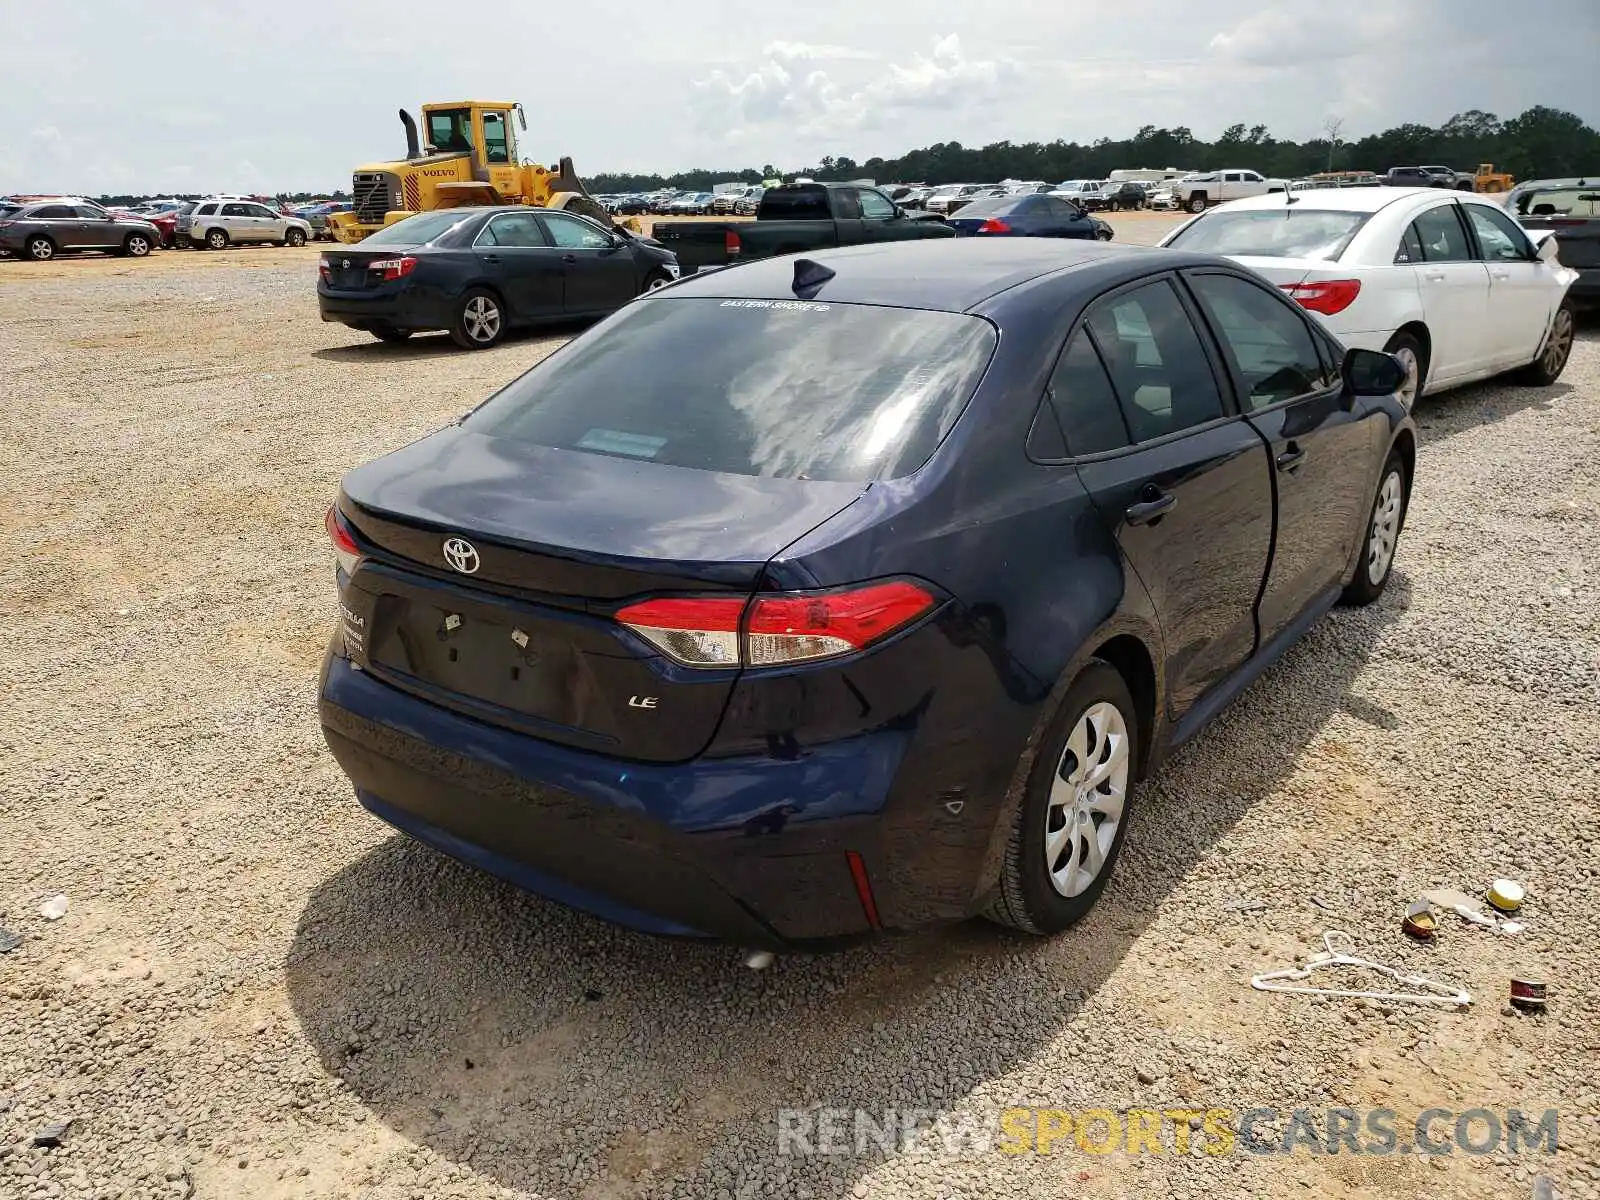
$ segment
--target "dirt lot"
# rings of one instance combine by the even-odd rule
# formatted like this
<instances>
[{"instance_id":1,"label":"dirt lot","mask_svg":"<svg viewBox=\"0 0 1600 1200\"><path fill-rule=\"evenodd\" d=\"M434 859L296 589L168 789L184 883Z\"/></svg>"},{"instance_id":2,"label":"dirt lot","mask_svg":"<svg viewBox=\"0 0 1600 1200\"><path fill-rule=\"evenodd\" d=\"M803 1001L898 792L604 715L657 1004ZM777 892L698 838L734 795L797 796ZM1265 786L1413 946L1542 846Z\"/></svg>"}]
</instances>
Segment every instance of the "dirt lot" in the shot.
<instances>
[{"instance_id":1,"label":"dirt lot","mask_svg":"<svg viewBox=\"0 0 1600 1200\"><path fill-rule=\"evenodd\" d=\"M5 417L0 463L0 924L25 940L0 958L0 1195L23 1197L782 1197L1173 1196L1525 1197L1542 1171L1569 1197L1600 1196L1600 755L1600 330L1589 322L1562 383L1545 390L1487 385L1423 402L1419 485L1390 591L1375 609L1333 614L1143 792L1117 878L1090 920L1055 942L1020 941L979 923L747 972L730 949L650 941L528 897L395 836L358 808L319 739L314 675L335 611L322 515L343 470L435 428L550 351L565 333L466 355L440 336L389 347L316 319L313 248L0 265ZM1257 1131L1276 1142L1292 1108L1423 1109L1561 1109L1557 1155L1087 1154L1067 1139L1050 1154L777 1154L778 1109L927 1109L985 1120L1008 1107L1284 1109ZM1373 957L1463 984L1476 1002L1459 1013L1252 992L1248 977L1309 952L1333 926ZM1427 886L1477 887L1500 874L1528 884L1527 933L1514 939L1448 922L1436 948L1405 944L1396 927L1405 904ZM1548 979L1550 1011L1532 1018L1503 1007L1511 973ZM1154 241L1174 218L1114 217L1122 240ZM59 1149L31 1145L43 1126L72 1120ZM60 893L69 911L48 922L39 906Z\"/></svg>"}]
</instances>

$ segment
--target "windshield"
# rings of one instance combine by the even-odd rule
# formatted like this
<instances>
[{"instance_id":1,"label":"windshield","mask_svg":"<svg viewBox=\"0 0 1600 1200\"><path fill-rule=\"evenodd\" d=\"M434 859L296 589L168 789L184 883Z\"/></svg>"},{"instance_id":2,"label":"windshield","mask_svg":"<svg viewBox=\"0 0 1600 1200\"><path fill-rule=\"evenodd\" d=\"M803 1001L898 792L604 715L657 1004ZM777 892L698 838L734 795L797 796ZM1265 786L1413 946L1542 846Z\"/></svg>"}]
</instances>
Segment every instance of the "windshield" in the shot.
<instances>
[{"instance_id":1,"label":"windshield","mask_svg":"<svg viewBox=\"0 0 1600 1200\"><path fill-rule=\"evenodd\" d=\"M1081 190L1087 182L1083 180L1068 180L1062 182L1057 185L1057 190L1068 191Z\"/></svg>"},{"instance_id":2,"label":"windshield","mask_svg":"<svg viewBox=\"0 0 1600 1200\"><path fill-rule=\"evenodd\" d=\"M1339 257L1368 217L1365 213L1287 207L1232 212L1216 211L1201 217L1179 231L1165 245L1190 251L1235 256L1256 256L1331 260Z\"/></svg>"},{"instance_id":3,"label":"windshield","mask_svg":"<svg viewBox=\"0 0 1600 1200\"><path fill-rule=\"evenodd\" d=\"M373 245L396 244L420 245L430 243L457 225L476 214L459 210L442 210L408 217L384 228L362 240L361 246Z\"/></svg>"},{"instance_id":4,"label":"windshield","mask_svg":"<svg viewBox=\"0 0 1600 1200\"><path fill-rule=\"evenodd\" d=\"M478 434L711 471L752 476L859 481L898 477L922 467L953 426L984 372L997 340L992 325L974 316L945 312L784 300L664 298L634 304L546 359L466 418L464 427Z\"/></svg>"}]
</instances>

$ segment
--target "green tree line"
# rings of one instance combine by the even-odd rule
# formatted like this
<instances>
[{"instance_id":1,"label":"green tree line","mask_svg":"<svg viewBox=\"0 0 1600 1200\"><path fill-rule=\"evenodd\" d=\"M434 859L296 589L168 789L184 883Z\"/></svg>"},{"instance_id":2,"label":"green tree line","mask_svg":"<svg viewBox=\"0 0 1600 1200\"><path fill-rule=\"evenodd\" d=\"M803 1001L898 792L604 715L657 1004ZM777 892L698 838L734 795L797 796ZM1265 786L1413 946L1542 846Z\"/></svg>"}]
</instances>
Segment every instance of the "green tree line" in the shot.
<instances>
[{"instance_id":1,"label":"green tree line","mask_svg":"<svg viewBox=\"0 0 1600 1200\"><path fill-rule=\"evenodd\" d=\"M1302 142L1275 139L1264 124L1233 124L1214 142L1201 141L1186 127L1145 126L1129 139L1100 138L1088 145L1060 140L1047 143L996 142L979 148L948 142L912 150L897 158L824 157L814 165L785 169L767 165L723 170L697 169L669 175L610 172L587 177L589 189L604 194L672 188L707 191L716 183L802 175L822 180L869 178L882 182L984 182L1009 178L1054 181L1075 178L1104 178L1112 169L1145 167L1205 170L1233 166L1255 169L1269 176L1295 178L1330 169L1384 171L1393 166L1439 164L1470 172L1483 162L1523 179L1600 173L1600 133L1572 113L1538 105L1509 120L1476 109L1457 114L1437 128L1410 122L1348 142L1333 135Z\"/></svg>"}]
</instances>

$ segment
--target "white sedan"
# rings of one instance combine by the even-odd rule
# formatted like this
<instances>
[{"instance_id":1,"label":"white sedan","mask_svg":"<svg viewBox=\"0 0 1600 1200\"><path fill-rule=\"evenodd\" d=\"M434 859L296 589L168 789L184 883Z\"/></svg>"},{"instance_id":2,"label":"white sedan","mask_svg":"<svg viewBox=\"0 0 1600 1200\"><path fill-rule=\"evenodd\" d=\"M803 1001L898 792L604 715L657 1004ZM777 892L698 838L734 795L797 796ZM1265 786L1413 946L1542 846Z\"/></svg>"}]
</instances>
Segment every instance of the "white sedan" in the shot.
<instances>
[{"instance_id":1,"label":"white sedan","mask_svg":"<svg viewBox=\"0 0 1600 1200\"><path fill-rule=\"evenodd\" d=\"M1524 230L1490 198L1435 189L1374 187L1321 189L1251 198L1220 205L1180 226L1161 241L1162 246L1227 256L1257 272L1295 298L1347 347L1387 351L1403 361L1409 376L1402 396L1409 407L1419 396L1512 370L1520 370L1526 383L1549 384L1562 374L1574 340L1574 318L1565 293L1578 274L1556 261L1556 242Z\"/></svg>"}]
</instances>

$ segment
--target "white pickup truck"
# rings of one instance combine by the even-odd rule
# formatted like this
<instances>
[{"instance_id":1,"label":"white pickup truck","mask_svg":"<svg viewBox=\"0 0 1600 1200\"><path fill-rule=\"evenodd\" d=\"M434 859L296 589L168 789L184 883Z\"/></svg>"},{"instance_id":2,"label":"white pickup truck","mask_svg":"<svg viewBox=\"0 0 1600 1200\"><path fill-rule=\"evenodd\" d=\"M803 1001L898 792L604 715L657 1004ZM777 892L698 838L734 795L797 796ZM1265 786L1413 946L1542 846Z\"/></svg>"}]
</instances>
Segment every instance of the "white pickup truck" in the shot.
<instances>
[{"instance_id":1,"label":"white pickup truck","mask_svg":"<svg viewBox=\"0 0 1600 1200\"><path fill-rule=\"evenodd\" d=\"M1179 206L1192 213L1202 213L1209 205L1286 190L1286 181L1279 179L1267 179L1257 172L1245 169L1225 169L1185 177L1170 184L1174 199Z\"/></svg>"}]
</instances>

